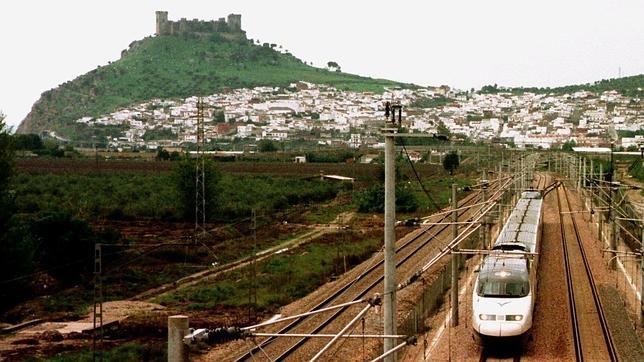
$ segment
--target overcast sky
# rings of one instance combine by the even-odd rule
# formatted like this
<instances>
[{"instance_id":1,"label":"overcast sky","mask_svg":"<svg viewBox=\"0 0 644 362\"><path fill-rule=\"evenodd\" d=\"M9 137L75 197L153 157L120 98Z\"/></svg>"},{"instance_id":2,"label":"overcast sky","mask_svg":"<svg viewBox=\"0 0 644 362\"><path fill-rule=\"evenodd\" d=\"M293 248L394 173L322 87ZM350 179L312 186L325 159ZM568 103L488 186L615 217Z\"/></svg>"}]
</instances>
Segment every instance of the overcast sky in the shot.
<instances>
[{"instance_id":1,"label":"overcast sky","mask_svg":"<svg viewBox=\"0 0 644 362\"><path fill-rule=\"evenodd\" d=\"M0 110L6 114L10 125L17 126L43 92L108 62L116 60L129 43L155 33L155 10L168 10L170 21L182 18L217 19L231 13L242 13L242 27L250 38L282 45L296 56L319 67L331 60L339 63L346 72L425 85L448 85L463 89L496 83L509 86L553 86L587 82L618 76L619 67L623 76L644 73L644 1L544 0L535 1L465 0L433 1L292 1L240 0L194 1L136 0L82 1L63 0L49 1L22 0L0 2Z\"/></svg>"}]
</instances>

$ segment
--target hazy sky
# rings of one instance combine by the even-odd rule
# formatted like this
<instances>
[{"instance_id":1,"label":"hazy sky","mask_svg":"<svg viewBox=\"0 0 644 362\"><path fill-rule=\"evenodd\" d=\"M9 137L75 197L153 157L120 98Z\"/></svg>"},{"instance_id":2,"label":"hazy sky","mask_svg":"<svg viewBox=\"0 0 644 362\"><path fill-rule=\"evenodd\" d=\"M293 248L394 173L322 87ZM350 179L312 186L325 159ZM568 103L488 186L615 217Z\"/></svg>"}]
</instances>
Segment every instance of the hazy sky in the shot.
<instances>
[{"instance_id":1,"label":"hazy sky","mask_svg":"<svg viewBox=\"0 0 644 362\"><path fill-rule=\"evenodd\" d=\"M511 86L551 86L590 82L604 78L617 77L620 65L623 75L644 74L644 1L547 0L531 1L522 0L376 1L283 1L249 0L183 1L145 0L76 1L68 0L44 1L0 1L0 110L7 114L10 125L17 126L43 92L108 62L116 60L130 42L154 34L156 10L168 10L170 21L182 18L217 19L231 13L242 13L242 26L249 38L282 45L298 57L319 66L335 60L347 72L425 85L449 85L464 89L495 83Z\"/></svg>"}]
</instances>

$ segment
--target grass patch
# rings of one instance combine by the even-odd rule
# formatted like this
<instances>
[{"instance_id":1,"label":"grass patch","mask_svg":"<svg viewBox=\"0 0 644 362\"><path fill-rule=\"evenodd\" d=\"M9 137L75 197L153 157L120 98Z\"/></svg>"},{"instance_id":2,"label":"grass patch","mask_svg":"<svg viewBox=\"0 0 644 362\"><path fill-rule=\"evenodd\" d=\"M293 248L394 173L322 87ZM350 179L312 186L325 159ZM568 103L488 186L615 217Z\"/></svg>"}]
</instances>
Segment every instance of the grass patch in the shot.
<instances>
[{"instance_id":1,"label":"grass patch","mask_svg":"<svg viewBox=\"0 0 644 362\"><path fill-rule=\"evenodd\" d=\"M644 163L640 160L636 160L630 165L629 170L630 174L640 182L644 182Z\"/></svg>"},{"instance_id":2,"label":"grass patch","mask_svg":"<svg viewBox=\"0 0 644 362\"><path fill-rule=\"evenodd\" d=\"M105 361L133 362L144 361L167 361L167 351L164 343L148 343L144 344L134 343L127 343L119 346L104 350L102 356ZM88 349L76 352L68 352L57 355L43 359L49 362L89 362L94 361L93 352ZM42 361L42 359L31 358L26 360L32 362L38 361Z\"/></svg>"},{"instance_id":3,"label":"grass patch","mask_svg":"<svg viewBox=\"0 0 644 362\"><path fill-rule=\"evenodd\" d=\"M349 202L334 203L336 204L325 205L318 207L313 210L305 215L305 220L310 223L317 224L326 224L330 223L335 220L338 215L345 212L351 211L355 209L355 205Z\"/></svg>"},{"instance_id":4,"label":"grass patch","mask_svg":"<svg viewBox=\"0 0 644 362\"><path fill-rule=\"evenodd\" d=\"M347 232L332 234L328 234L317 241L287 254L280 254L258 264L255 283L257 290L257 309L262 310L273 310L306 295L322 284L328 281L332 275L341 273L345 256L349 267L353 266L369 257L380 248L381 238L372 235L361 238L359 234ZM225 279L214 282L201 283L157 298L156 302L174 308L191 310L210 309L220 306L229 307L248 307L248 292L252 285L251 271L248 267L228 274Z\"/></svg>"}]
</instances>

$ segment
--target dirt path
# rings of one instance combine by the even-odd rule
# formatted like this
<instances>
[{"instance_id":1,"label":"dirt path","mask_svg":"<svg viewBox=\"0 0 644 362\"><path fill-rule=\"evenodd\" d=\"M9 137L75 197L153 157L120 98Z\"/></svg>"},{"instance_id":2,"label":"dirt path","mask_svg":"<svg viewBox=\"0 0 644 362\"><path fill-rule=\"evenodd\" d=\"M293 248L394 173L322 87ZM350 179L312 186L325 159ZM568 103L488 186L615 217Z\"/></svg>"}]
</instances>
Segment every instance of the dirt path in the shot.
<instances>
[{"instance_id":1,"label":"dirt path","mask_svg":"<svg viewBox=\"0 0 644 362\"><path fill-rule=\"evenodd\" d=\"M93 308L89 308L87 316L81 320L65 322L43 322L20 330L12 334L0 338L0 361L22 360L26 355L37 356L45 350L62 350L81 347L86 345L87 341L93 330ZM152 303L136 301L113 301L103 303L103 324L105 328L118 323L135 314L162 311L165 307Z\"/></svg>"},{"instance_id":2,"label":"dirt path","mask_svg":"<svg viewBox=\"0 0 644 362\"><path fill-rule=\"evenodd\" d=\"M150 301L154 298L158 297L179 289L194 285L202 281L212 279L224 274L244 267L250 264L253 260L253 256L248 256L233 262L220 266L193 274L175 281L144 292L135 296L130 300L141 300ZM336 231L349 222L355 214L354 212L346 212L338 215L332 223L312 226L311 230L287 240L282 243L258 252L255 258L255 262L261 261L289 250L300 247L313 241L328 233Z\"/></svg>"}]
</instances>

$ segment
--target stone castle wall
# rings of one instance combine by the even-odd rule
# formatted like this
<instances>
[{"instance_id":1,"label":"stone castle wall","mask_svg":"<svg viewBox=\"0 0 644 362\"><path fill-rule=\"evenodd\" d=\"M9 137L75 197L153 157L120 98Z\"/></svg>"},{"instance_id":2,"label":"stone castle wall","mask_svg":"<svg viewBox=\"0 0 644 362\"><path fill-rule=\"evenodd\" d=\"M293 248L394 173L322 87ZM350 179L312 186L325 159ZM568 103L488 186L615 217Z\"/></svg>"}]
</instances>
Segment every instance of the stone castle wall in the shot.
<instances>
[{"instance_id":1,"label":"stone castle wall","mask_svg":"<svg viewBox=\"0 0 644 362\"><path fill-rule=\"evenodd\" d=\"M203 21L195 19L191 20L184 18L177 21L168 21L168 11L156 11L156 30L155 35L187 34L186 33L201 35L207 35L216 33L228 39L246 39L246 35L241 26L241 15L237 14L230 14L227 19L221 18L215 21Z\"/></svg>"}]
</instances>

